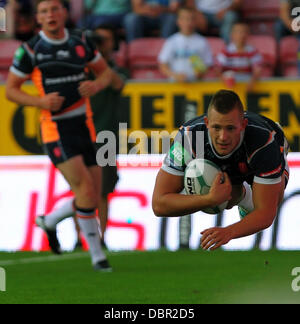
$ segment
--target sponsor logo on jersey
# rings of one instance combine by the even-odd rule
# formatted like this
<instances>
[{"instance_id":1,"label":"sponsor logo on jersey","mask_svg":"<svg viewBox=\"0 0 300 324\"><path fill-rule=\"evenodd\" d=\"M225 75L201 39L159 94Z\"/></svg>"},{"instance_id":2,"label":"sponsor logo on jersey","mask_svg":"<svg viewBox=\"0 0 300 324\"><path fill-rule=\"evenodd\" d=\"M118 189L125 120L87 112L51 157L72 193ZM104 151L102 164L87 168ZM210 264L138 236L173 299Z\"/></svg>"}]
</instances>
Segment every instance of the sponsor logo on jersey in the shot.
<instances>
[{"instance_id":1,"label":"sponsor logo on jersey","mask_svg":"<svg viewBox=\"0 0 300 324\"><path fill-rule=\"evenodd\" d=\"M52 54L46 54L38 53L37 56L37 60L39 61L48 60L53 58Z\"/></svg>"},{"instance_id":2,"label":"sponsor logo on jersey","mask_svg":"<svg viewBox=\"0 0 300 324\"><path fill-rule=\"evenodd\" d=\"M45 81L45 85L47 85L47 86L60 84L69 83L82 81L86 79L86 76L84 72L77 75L74 75L62 77L56 78L47 78Z\"/></svg>"},{"instance_id":3,"label":"sponsor logo on jersey","mask_svg":"<svg viewBox=\"0 0 300 324\"><path fill-rule=\"evenodd\" d=\"M14 58L15 62L20 62L25 54L25 50L21 47L20 47L16 50Z\"/></svg>"},{"instance_id":4,"label":"sponsor logo on jersey","mask_svg":"<svg viewBox=\"0 0 300 324\"><path fill-rule=\"evenodd\" d=\"M176 142L171 149L170 156L172 161L173 160L176 166L182 166L186 163L184 162L187 161L191 159L191 156L185 148L178 142Z\"/></svg>"},{"instance_id":5,"label":"sponsor logo on jersey","mask_svg":"<svg viewBox=\"0 0 300 324\"><path fill-rule=\"evenodd\" d=\"M69 51L61 50L57 52L56 55L57 59L61 60L65 59L69 59L71 56L70 52Z\"/></svg>"}]
</instances>

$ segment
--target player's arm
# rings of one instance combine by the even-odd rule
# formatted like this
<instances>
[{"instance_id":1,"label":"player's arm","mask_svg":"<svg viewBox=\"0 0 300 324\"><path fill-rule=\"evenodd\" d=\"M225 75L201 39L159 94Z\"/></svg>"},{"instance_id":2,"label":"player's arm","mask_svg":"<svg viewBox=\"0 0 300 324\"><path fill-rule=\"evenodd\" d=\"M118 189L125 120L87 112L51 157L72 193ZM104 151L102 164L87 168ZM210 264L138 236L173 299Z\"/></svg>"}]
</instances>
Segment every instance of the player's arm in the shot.
<instances>
[{"instance_id":1,"label":"player's arm","mask_svg":"<svg viewBox=\"0 0 300 324\"><path fill-rule=\"evenodd\" d=\"M96 79L92 81L91 80L87 81L84 81L80 83L79 91L82 97L86 97L87 98L95 95L95 94L111 85L113 80L113 72L106 62L103 58L99 58L96 62L89 63L87 66L93 72L96 77Z\"/></svg>"},{"instance_id":2,"label":"player's arm","mask_svg":"<svg viewBox=\"0 0 300 324\"><path fill-rule=\"evenodd\" d=\"M251 235L266 229L272 225L275 218L282 193L284 180L282 183L269 185L265 184L254 183L252 188L253 194L253 201L255 209L239 222L224 228L219 228L215 227L206 230L201 233L203 235L201 241L202 248L206 250L209 249L214 250L234 239Z\"/></svg>"},{"instance_id":3,"label":"player's arm","mask_svg":"<svg viewBox=\"0 0 300 324\"><path fill-rule=\"evenodd\" d=\"M282 181L281 183L269 185L265 184L254 183L252 188L253 194L254 211L248 215L242 220L238 223L230 226L229 227L232 231L233 238L238 238L254 234L258 232L266 229L272 225L277 213L279 202L280 197L282 192Z\"/></svg>"},{"instance_id":4,"label":"player's arm","mask_svg":"<svg viewBox=\"0 0 300 324\"><path fill-rule=\"evenodd\" d=\"M174 77L175 79L175 74L171 69L169 65L170 64L164 63L160 63L159 66L160 72L167 77L170 78Z\"/></svg>"},{"instance_id":5,"label":"player's arm","mask_svg":"<svg viewBox=\"0 0 300 324\"><path fill-rule=\"evenodd\" d=\"M123 89L125 85L125 81L116 71L112 70L112 81L111 85L113 89L117 91L121 91Z\"/></svg>"},{"instance_id":6,"label":"player's arm","mask_svg":"<svg viewBox=\"0 0 300 324\"><path fill-rule=\"evenodd\" d=\"M181 193L184 188L184 180L183 176L176 176L166 172L161 169L156 179L156 183L154 191L152 204L155 215L159 217L176 217L194 213L208 207L213 207L231 199L231 184L228 175L225 173L225 182L222 184L222 173L218 174L208 195L183 195Z\"/></svg>"},{"instance_id":7,"label":"player's arm","mask_svg":"<svg viewBox=\"0 0 300 324\"><path fill-rule=\"evenodd\" d=\"M66 98L62 97L57 93L52 93L42 97L30 95L23 91L22 88L23 83L28 79L21 77L17 75L10 71L7 81L6 86L6 95L7 99L20 105L27 106L33 106L41 109L45 109L53 111L56 111L60 109L65 99Z\"/></svg>"}]
</instances>

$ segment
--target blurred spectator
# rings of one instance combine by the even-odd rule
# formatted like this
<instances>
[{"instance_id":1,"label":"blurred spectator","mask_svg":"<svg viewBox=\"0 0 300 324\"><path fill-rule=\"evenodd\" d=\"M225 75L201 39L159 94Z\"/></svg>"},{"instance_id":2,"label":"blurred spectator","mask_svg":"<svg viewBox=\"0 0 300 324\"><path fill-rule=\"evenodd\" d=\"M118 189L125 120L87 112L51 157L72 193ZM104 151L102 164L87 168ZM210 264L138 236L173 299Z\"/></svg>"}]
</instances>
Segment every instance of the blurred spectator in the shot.
<instances>
[{"instance_id":1,"label":"blurred spectator","mask_svg":"<svg viewBox=\"0 0 300 324\"><path fill-rule=\"evenodd\" d=\"M107 24L111 25L116 28L120 28L123 27L123 21L126 14L131 11L131 7L130 0L84 0L85 13L82 19L79 23L78 27L83 28L94 29L100 25Z\"/></svg>"},{"instance_id":2,"label":"blurred spectator","mask_svg":"<svg viewBox=\"0 0 300 324\"><path fill-rule=\"evenodd\" d=\"M21 41L23 42L27 41L32 38L35 34L36 28L36 22L34 17L30 14L26 12L18 12L16 16L15 37L16 39Z\"/></svg>"},{"instance_id":3,"label":"blurred spectator","mask_svg":"<svg viewBox=\"0 0 300 324\"><path fill-rule=\"evenodd\" d=\"M18 4L20 10L29 12L33 13L33 0L16 0Z\"/></svg>"},{"instance_id":4,"label":"blurred spectator","mask_svg":"<svg viewBox=\"0 0 300 324\"><path fill-rule=\"evenodd\" d=\"M187 5L196 9L197 9L197 28L201 33L205 34L212 29L215 28L217 29L219 34L227 44L230 42L230 35L233 24L240 18L238 12L241 8L242 0L186 0Z\"/></svg>"},{"instance_id":5,"label":"blurred spectator","mask_svg":"<svg viewBox=\"0 0 300 324\"><path fill-rule=\"evenodd\" d=\"M7 2L2 0L0 0L0 36L2 32L4 33L6 29L6 17L5 8L7 4Z\"/></svg>"},{"instance_id":6,"label":"blurred spectator","mask_svg":"<svg viewBox=\"0 0 300 324\"><path fill-rule=\"evenodd\" d=\"M0 0L0 7L5 8L6 21L6 25L7 29L4 35L6 37L13 37L17 39L22 41L26 41L34 36L35 30L35 19L34 17L32 0Z\"/></svg>"},{"instance_id":7,"label":"blurred spectator","mask_svg":"<svg viewBox=\"0 0 300 324\"><path fill-rule=\"evenodd\" d=\"M127 41L130 42L135 39L142 38L146 36L148 31L159 30L163 38L167 38L173 34L177 31L176 20L176 12L180 6L182 0L132 0L132 6L133 12L126 15L125 20L125 26L127 38Z\"/></svg>"},{"instance_id":8,"label":"blurred spectator","mask_svg":"<svg viewBox=\"0 0 300 324\"><path fill-rule=\"evenodd\" d=\"M209 67L213 65L213 58L210 47L204 37L195 33L196 27L196 12L190 8L181 8L178 12L178 20L179 32L167 39L158 58L160 65L161 72L169 78L178 82L182 82L195 81L201 78Z\"/></svg>"},{"instance_id":9,"label":"blurred spectator","mask_svg":"<svg viewBox=\"0 0 300 324\"><path fill-rule=\"evenodd\" d=\"M36 20L35 18L33 5L31 0L17 0L17 9L15 17L15 37L16 39L24 42L29 40L30 39L35 35L36 29Z\"/></svg>"},{"instance_id":10,"label":"blurred spectator","mask_svg":"<svg viewBox=\"0 0 300 324\"><path fill-rule=\"evenodd\" d=\"M72 21L70 13L71 9L71 0L64 0L63 2L65 7L67 10L69 14L66 22L66 28L72 29L75 28L75 24L74 21Z\"/></svg>"},{"instance_id":11,"label":"blurred spectator","mask_svg":"<svg viewBox=\"0 0 300 324\"><path fill-rule=\"evenodd\" d=\"M11 1L5 0L0 0L0 8L4 8L5 10L5 14L2 10L1 13L2 25L5 25L5 29L6 29L4 32L0 32L0 37L3 38L10 38L14 36L15 18L15 16L17 8L17 4L16 0L9 0Z\"/></svg>"},{"instance_id":12,"label":"blurred spectator","mask_svg":"<svg viewBox=\"0 0 300 324\"><path fill-rule=\"evenodd\" d=\"M117 140L118 137L121 94L126 81L129 77L129 72L125 69L117 66L113 58L113 52L117 45L116 42L116 37L114 33L114 26L104 25L100 25L95 31L93 39L98 49L102 55L114 72L113 78L111 86L97 93L95 96L91 97L91 105L93 112L93 118L97 134L102 131L109 131L114 133ZM116 165L107 165L102 168L102 193L99 205L99 214L102 236L102 243L104 246L104 241L107 224L109 207L108 202L108 195L114 191L119 178L115 159L114 164ZM105 152L107 152L107 147L108 143L97 143L96 145L97 151L105 146ZM116 147L112 147L112 151L117 154ZM116 159L116 156L111 157Z\"/></svg>"},{"instance_id":13,"label":"blurred spectator","mask_svg":"<svg viewBox=\"0 0 300 324\"><path fill-rule=\"evenodd\" d=\"M295 34L295 30L294 32L292 27L293 21L295 18L292 14L293 9L297 7L300 8L300 0L280 0L280 11L279 18L276 22L275 25L275 35L277 42L278 40L279 42L282 37L290 35ZM299 15L299 12L297 12L297 15Z\"/></svg>"},{"instance_id":14,"label":"blurred spectator","mask_svg":"<svg viewBox=\"0 0 300 324\"><path fill-rule=\"evenodd\" d=\"M247 81L247 91L250 92L252 91L256 81L260 78L261 70L261 66L263 59L257 49L247 43L249 32L249 26L242 22L238 22L233 25L231 36L231 42L223 51L223 52L217 55L218 73L222 80L224 81L228 88L233 88L236 81Z\"/></svg>"}]
</instances>

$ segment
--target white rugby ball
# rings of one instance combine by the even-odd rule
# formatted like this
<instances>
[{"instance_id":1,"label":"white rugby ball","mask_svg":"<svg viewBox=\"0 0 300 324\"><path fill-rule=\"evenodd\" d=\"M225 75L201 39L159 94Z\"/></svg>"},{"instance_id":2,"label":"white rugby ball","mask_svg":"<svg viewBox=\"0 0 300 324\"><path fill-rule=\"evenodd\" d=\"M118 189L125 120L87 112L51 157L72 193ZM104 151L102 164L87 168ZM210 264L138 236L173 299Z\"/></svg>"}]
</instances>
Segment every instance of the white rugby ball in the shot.
<instances>
[{"instance_id":1,"label":"white rugby ball","mask_svg":"<svg viewBox=\"0 0 300 324\"><path fill-rule=\"evenodd\" d=\"M221 170L217 165L210 161L205 159L193 159L187 166L185 172L184 183L185 189L188 195L204 195L208 194L213 183L217 175ZM218 206L211 208L207 208L201 211L210 214L217 214L223 211L227 206L229 202L225 202Z\"/></svg>"}]
</instances>

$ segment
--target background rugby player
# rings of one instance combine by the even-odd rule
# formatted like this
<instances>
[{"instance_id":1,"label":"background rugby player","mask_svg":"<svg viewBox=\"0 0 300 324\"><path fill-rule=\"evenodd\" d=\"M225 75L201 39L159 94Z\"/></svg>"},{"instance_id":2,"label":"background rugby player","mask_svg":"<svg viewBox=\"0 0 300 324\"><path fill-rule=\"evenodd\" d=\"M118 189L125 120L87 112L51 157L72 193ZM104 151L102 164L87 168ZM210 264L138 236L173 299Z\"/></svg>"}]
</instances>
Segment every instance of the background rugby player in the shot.
<instances>
[{"instance_id":1,"label":"background rugby player","mask_svg":"<svg viewBox=\"0 0 300 324\"><path fill-rule=\"evenodd\" d=\"M67 17L67 12L61 0L39 0L37 4L37 20L41 27L40 33L24 44L17 50L8 78L6 91L8 99L21 105L39 107L41 111L41 125L42 139L48 155L66 179L75 195L75 208L78 221L82 231L89 245L93 265L95 270L110 271L110 266L100 246L99 226L95 216L101 189L101 170L97 165L94 144L96 136L89 104L86 99L108 86L112 80L112 72L92 43L84 32L72 32L64 28ZM47 217L38 217L37 224L46 231L51 245L56 253L60 253L55 230L47 227ZM22 84L28 79L32 79L39 92L39 96L33 96L21 90ZM90 69L95 73L96 79L92 81L86 79L86 68Z\"/></svg>"}]
</instances>

